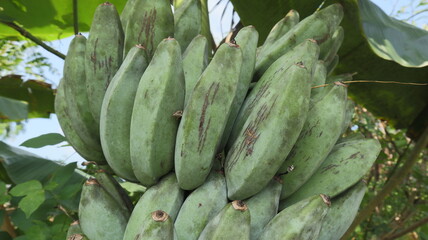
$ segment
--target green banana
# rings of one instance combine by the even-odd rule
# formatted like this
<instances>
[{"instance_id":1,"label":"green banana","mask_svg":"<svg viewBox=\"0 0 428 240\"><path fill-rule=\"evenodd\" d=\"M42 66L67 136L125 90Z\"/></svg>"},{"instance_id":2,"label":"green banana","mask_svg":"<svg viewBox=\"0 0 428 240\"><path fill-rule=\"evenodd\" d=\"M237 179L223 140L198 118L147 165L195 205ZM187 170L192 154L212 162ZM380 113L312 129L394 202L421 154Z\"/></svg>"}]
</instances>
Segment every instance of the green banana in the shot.
<instances>
[{"instance_id":1,"label":"green banana","mask_svg":"<svg viewBox=\"0 0 428 240\"><path fill-rule=\"evenodd\" d=\"M107 2L98 6L95 12L86 46L85 60L86 82L86 89L89 100L89 104L88 104L95 121L99 124L100 118L101 107L105 92L112 78L121 65L123 58L123 45L124 37L119 15L114 5Z\"/></svg>"},{"instance_id":2,"label":"green banana","mask_svg":"<svg viewBox=\"0 0 428 240\"><path fill-rule=\"evenodd\" d=\"M70 224L70 225L67 232L67 239L71 237L72 235L79 234L83 234L78 220L74 221Z\"/></svg>"},{"instance_id":3,"label":"green banana","mask_svg":"<svg viewBox=\"0 0 428 240\"><path fill-rule=\"evenodd\" d=\"M178 239L189 240L195 240L197 239L209 220L216 216L228 202L227 197L226 184L224 176L220 173L213 171L210 174L204 184L193 191L186 199L181 207L176 220L174 224L178 235Z\"/></svg>"},{"instance_id":4,"label":"green banana","mask_svg":"<svg viewBox=\"0 0 428 240\"><path fill-rule=\"evenodd\" d=\"M250 212L247 206L243 201L236 200L226 205L214 218L209 221L200 235L198 239L201 240L216 240L229 239L250 240Z\"/></svg>"},{"instance_id":5,"label":"green banana","mask_svg":"<svg viewBox=\"0 0 428 240\"><path fill-rule=\"evenodd\" d=\"M120 19L122 24L122 28L124 32L125 31L130 18L134 8L135 8L135 5L138 0L127 0L125 5L120 15Z\"/></svg>"},{"instance_id":6,"label":"green banana","mask_svg":"<svg viewBox=\"0 0 428 240\"><path fill-rule=\"evenodd\" d=\"M263 52L263 48L265 48L273 44L284 35L298 23L300 18L299 14L296 10L292 9L286 15L286 16L276 23L271 30L268 35L262 46L261 45L258 49L258 53Z\"/></svg>"},{"instance_id":7,"label":"green banana","mask_svg":"<svg viewBox=\"0 0 428 240\"><path fill-rule=\"evenodd\" d=\"M240 108L246 97L253 75L254 68L256 56L256 52L258 40L258 33L253 26L246 26L239 31L235 38L235 41L239 46L242 50L243 55L242 56L245 60L242 64L241 71L238 83L238 87L236 91L235 97L233 101L227 123L224 131L219 149L224 149L229 137Z\"/></svg>"},{"instance_id":8,"label":"green banana","mask_svg":"<svg viewBox=\"0 0 428 240\"><path fill-rule=\"evenodd\" d=\"M265 227L259 239L261 240L284 239L313 240L318 237L323 220L328 212L330 203L327 196L321 194L308 197L294 204L278 213Z\"/></svg>"},{"instance_id":9,"label":"green banana","mask_svg":"<svg viewBox=\"0 0 428 240\"><path fill-rule=\"evenodd\" d=\"M180 187L186 190L190 190L202 185L211 170L215 156L219 151L218 147L228 119L238 86L243 59L241 50L237 45L226 43L220 46L214 57L201 76L194 89L188 102L184 112L178 129L175 153L175 169Z\"/></svg>"},{"instance_id":10,"label":"green banana","mask_svg":"<svg viewBox=\"0 0 428 240\"><path fill-rule=\"evenodd\" d=\"M88 106L89 105L89 101L85 85L85 61L86 39L83 35L79 34L73 38L70 44L67 56L64 62L63 81L69 114L71 118L71 124L83 141L94 150L101 151L101 148L99 136L99 126L95 121Z\"/></svg>"},{"instance_id":11,"label":"green banana","mask_svg":"<svg viewBox=\"0 0 428 240\"><path fill-rule=\"evenodd\" d=\"M225 162L225 173L228 190L228 195L229 199L245 199L255 194L263 189L274 176L295 143L303 126L308 110L312 80L312 71L317 59L317 50L312 56L308 56L306 60L300 62L289 67L285 66L277 71L272 81L265 81L264 85L260 86L261 90L256 97L259 101L255 101L247 118L243 127L228 153Z\"/></svg>"},{"instance_id":12,"label":"green banana","mask_svg":"<svg viewBox=\"0 0 428 240\"><path fill-rule=\"evenodd\" d=\"M341 5L337 3L338 4L333 4L307 17L297 24L283 36L270 45L263 48L263 51L260 52L257 58L255 69L255 75L256 79L260 78L264 72L268 69L269 66L285 53L298 44L308 38L316 40L320 44L329 38L333 34L343 17L343 9Z\"/></svg>"},{"instance_id":13,"label":"green banana","mask_svg":"<svg viewBox=\"0 0 428 240\"><path fill-rule=\"evenodd\" d=\"M81 156L88 161L93 161L101 164L105 163L105 159L101 150L93 149L84 142L73 127L71 122L72 120L69 109L69 103L65 95L64 82L61 80L57 89L56 94L54 106L57 117L62 130L67 140L70 144L76 151ZM80 113L76 112L73 118L80 118Z\"/></svg>"},{"instance_id":14,"label":"green banana","mask_svg":"<svg viewBox=\"0 0 428 240\"><path fill-rule=\"evenodd\" d=\"M334 197L359 181L370 168L377 157L381 149L380 143L375 139L359 139L355 140L351 139L351 140L336 144L328 156L317 170L308 181L289 197L280 202L280 209L291 205L311 195L322 193L328 194L330 197Z\"/></svg>"},{"instance_id":15,"label":"green banana","mask_svg":"<svg viewBox=\"0 0 428 240\"><path fill-rule=\"evenodd\" d=\"M127 193L113 176L108 173L103 169L100 169L96 171L94 175L100 185L115 199L119 206L123 208L124 210L129 212L129 214L133 211L133 206L132 202Z\"/></svg>"},{"instance_id":16,"label":"green banana","mask_svg":"<svg viewBox=\"0 0 428 240\"><path fill-rule=\"evenodd\" d=\"M172 114L183 109L185 90L181 54L179 43L174 38L169 38L162 41L159 45L149 65L141 78L135 97L130 127L130 153L133 171L138 180L145 186L150 186L156 183L159 177L165 175L172 170L174 162L174 151L176 138L176 134L179 122L177 118Z\"/></svg>"},{"instance_id":17,"label":"green banana","mask_svg":"<svg viewBox=\"0 0 428 240\"><path fill-rule=\"evenodd\" d=\"M334 60L334 59L337 53L343 42L344 38L344 31L342 27L340 26L339 25L331 37L325 42L320 45L320 59L324 60L327 66L328 65Z\"/></svg>"},{"instance_id":18,"label":"green banana","mask_svg":"<svg viewBox=\"0 0 428 240\"><path fill-rule=\"evenodd\" d=\"M280 199L284 199L292 194L310 178L330 152L342 132L342 127L345 117L347 98L347 88L340 85L330 85L325 89L326 93L323 98L316 102L311 104L302 130L297 140L289 154L281 166L278 171L283 182L283 191ZM293 167L292 171L288 170Z\"/></svg>"},{"instance_id":19,"label":"green banana","mask_svg":"<svg viewBox=\"0 0 428 240\"><path fill-rule=\"evenodd\" d=\"M174 18L169 0L158 0L154 1L148 0L137 0L134 6L134 8L128 21L127 27L125 30L124 28L125 34L124 55L126 56L130 49L137 44L143 45L147 50L148 59L151 59L158 45L164 38L173 37L174 33Z\"/></svg>"},{"instance_id":20,"label":"green banana","mask_svg":"<svg viewBox=\"0 0 428 240\"><path fill-rule=\"evenodd\" d=\"M67 237L67 240L89 240L86 236L82 234L77 233L72 235L71 235Z\"/></svg>"},{"instance_id":21,"label":"green banana","mask_svg":"<svg viewBox=\"0 0 428 240\"><path fill-rule=\"evenodd\" d=\"M311 92L311 101L316 101L318 100L317 96L326 88L322 86L325 84L325 83L327 75L327 70L325 65L325 61L320 60L316 63L313 75L313 80Z\"/></svg>"},{"instance_id":22,"label":"green banana","mask_svg":"<svg viewBox=\"0 0 428 240\"><path fill-rule=\"evenodd\" d=\"M148 189L142 196L134 208L125 231L124 235L123 240L134 240L140 232L141 228L141 224L144 220L145 216L147 216L154 211L159 210L165 211L172 219L174 222L184 199L184 194L183 190L179 187L174 173L170 173L170 174L166 176L157 184Z\"/></svg>"},{"instance_id":23,"label":"green banana","mask_svg":"<svg viewBox=\"0 0 428 240\"><path fill-rule=\"evenodd\" d=\"M345 192L332 199L331 203L331 207L329 211L323 221L318 240L339 240L345 233L349 227L352 223L354 219L357 214L359 207L367 189L366 184L361 181L353 186Z\"/></svg>"},{"instance_id":24,"label":"green banana","mask_svg":"<svg viewBox=\"0 0 428 240\"><path fill-rule=\"evenodd\" d=\"M139 224L141 224L141 229L139 234L132 240L153 240L157 239L162 240L172 240L177 238L174 236L175 232L174 228L174 224L169 215L165 212L161 210L157 210L146 216L145 215L143 221Z\"/></svg>"},{"instance_id":25,"label":"green banana","mask_svg":"<svg viewBox=\"0 0 428 240\"><path fill-rule=\"evenodd\" d=\"M355 103L350 99L348 99L346 105L345 118L344 122L342 126L342 134L345 133L350 126L352 122L353 117L355 110Z\"/></svg>"},{"instance_id":26,"label":"green banana","mask_svg":"<svg viewBox=\"0 0 428 240\"><path fill-rule=\"evenodd\" d=\"M79 215L80 225L83 232L89 239L94 240L109 239L113 240L122 239L129 217L129 212L123 209L99 183L96 179L89 179L84 184L82 190L78 213Z\"/></svg>"},{"instance_id":27,"label":"green banana","mask_svg":"<svg viewBox=\"0 0 428 240\"><path fill-rule=\"evenodd\" d=\"M302 62L312 61L311 59L318 58L319 47L315 41L311 40L306 40L301 43L285 54L271 65L270 67L248 94L236 118L227 143L226 150L229 150L238 137L248 117L253 110L255 104L260 101L261 97L265 94L267 86L271 85L274 82L280 82L282 75L280 73L295 63ZM276 87L272 87L274 90Z\"/></svg>"},{"instance_id":28,"label":"green banana","mask_svg":"<svg viewBox=\"0 0 428 240\"><path fill-rule=\"evenodd\" d=\"M245 201L251 213L251 224L250 239L254 240L258 239L263 229L267 224L278 212L279 199L281 194L282 184L275 180L271 180L271 181L262 191Z\"/></svg>"},{"instance_id":29,"label":"green banana","mask_svg":"<svg viewBox=\"0 0 428 240\"><path fill-rule=\"evenodd\" d=\"M208 42L206 38L202 35L198 35L192 40L183 54L183 68L185 83L185 102L184 106L186 106L188 101L195 86L201 75L207 66L209 62L209 55Z\"/></svg>"},{"instance_id":30,"label":"green banana","mask_svg":"<svg viewBox=\"0 0 428 240\"><path fill-rule=\"evenodd\" d=\"M330 76L334 71L339 62L339 56L336 54L333 58L331 62L327 65L327 75Z\"/></svg>"},{"instance_id":31,"label":"green banana","mask_svg":"<svg viewBox=\"0 0 428 240\"><path fill-rule=\"evenodd\" d=\"M194 37L195 37L201 33L202 23L202 13L201 4L200 0L174 0L174 36L180 44L183 53L187 47Z\"/></svg>"},{"instance_id":32,"label":"green banana","mask_svg":"<svg viewBox=\"0 0 428 240\"><path fill-rule=\"evenodd\" d=\"M208 0L200 0L201 4L202 14L202 20L201 35L205 36L206 37L208 41L208 45L209 53L212 53L213 49L214 49L216 44L215 43L213 37L211 33L210 27L209 16L208 4Z\"/></svg>"},{"instance_id":33,"label":"green banana","mask_svg":"<svg viewBox=\"0 0 428 240\"><path fill-rule=\"evenodd\" d=\"M130 128L132 111L138 85L143 74L148 64L145 53L145 49L140 45L134 46L124 60L121 66L111 81L106 91L101 109L100 117L100 135L103 152L109 165L119 177L135 182L137 179L133 172L130 153Z\"/></svg>"},{"instance_id":34,"label":"green banana","mask_svg":"<svg viewBox=\"0 0 428 240\"><path fill-rule=\"evenodd\" d=\"M358 132L351 132L350 134L344 137L339 138L337 142L336 141L336 145L340 143L346 142L349 141L365 139L365 137L362 133Z\"/></svg>"}]
</instances>

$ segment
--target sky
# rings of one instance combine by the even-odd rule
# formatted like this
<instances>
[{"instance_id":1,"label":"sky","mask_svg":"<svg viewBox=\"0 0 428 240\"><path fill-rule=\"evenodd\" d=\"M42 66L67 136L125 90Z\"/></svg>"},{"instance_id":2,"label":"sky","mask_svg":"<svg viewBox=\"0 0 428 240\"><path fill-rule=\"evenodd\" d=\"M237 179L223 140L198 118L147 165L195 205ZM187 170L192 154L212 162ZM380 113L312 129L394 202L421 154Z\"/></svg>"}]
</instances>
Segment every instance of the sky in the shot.
<instances>
[{"instance_id":1,"label":"sky","mask_svg":"<svg viewBox=\"0 0 428 240\"><path fill-rule=\"evenodd\" d=\"M39 149L20 147L19 145L26 140L48 133L63 133L59 125L55 114L51 114L50 119L30 119L25 122L24 129L19 134L3 140L10 145L29 151L47 159L65 162L74 162L76 161L80 163L84 161L72 148L63 144L52 146L47 146ZM232 8L228 5L228 10L223 19L219 19L225 6L226 1L222 1L220 5L215 8L213 7L218 0L209 0L210 18L211 29L216 42L219 42L223 37L227 35L230 25ZM51 84L56 88L62 75L63 60L41 48L37 48L28 50L41 52L48 60L56 70L54 74L46 69L46 81ZM408 6L412 0L374 0L373 2L383 9L388 14L395 13L403 6ZM69 37L61 40L50 42L49 45L54 48L65 54L73 37ZM427 18L417 19L417 24L420 26L427 23ZM235 23L239 21L238 17L234 16ZM223 23L220 28L221 20ZM88 35L84 33L86 37Z\"/></svg>"}]
</instances>

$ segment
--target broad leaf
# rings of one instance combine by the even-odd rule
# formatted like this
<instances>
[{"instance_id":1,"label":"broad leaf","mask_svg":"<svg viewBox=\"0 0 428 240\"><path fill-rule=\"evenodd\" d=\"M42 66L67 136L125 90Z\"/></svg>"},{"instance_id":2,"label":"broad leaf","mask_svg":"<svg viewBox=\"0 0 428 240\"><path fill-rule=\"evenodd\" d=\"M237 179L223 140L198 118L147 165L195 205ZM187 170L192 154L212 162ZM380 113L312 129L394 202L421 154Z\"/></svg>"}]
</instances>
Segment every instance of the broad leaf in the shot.
<instances>
[{"instance_id":1,"label":"broad leaf","mask_svg":"<svg viewBox=\"0 0 428 240\"><path fill-rule=\"evenodd\" d=\"M331 0L325 2L324 7L338 1L343 5L345 13L342 23L345 33L345 40L339 52L340 61L335 74L355 72L359 73L353 79L358 80L394 81L406 83L426 83L428 78L428 67L418 68L408 68L399 64L416 67L426 65L427 57L427 31L418 29L408 24L403 23L386 16L379 8L375 7L367 0ZM424 86L372 83L356 83L350 85L349 92L350 96L358 103L364 106L375 115L389 121L395 128L410 128L410 133L415 137L426 124L425 120L428 113L427 96L428 86ZM293 1L289 0L282 1L270 0L261 1L257 0L231 0L244 25L254 25L260 34L260 43L263 42L273 25L291 9L295 9L299 12L301 19L313 13L321 5L322 0ZM401 40L392 40L388 38L396 38L397 31L402 32L398 35ZM383 31L373 31L377 28L382 24ZM382 57L377 55L378 51L383 51ZM367 30L366 33L362 26L362 22ZM405 39L406 43L398 42ZM395 60L393 61L385 60L384 58Z\"/></svg>"},{"instance_id":2,"label":"broad leaf","mask_svg":"<svg viewBox=\"0 0 428 240\"><path fill-rule=\"evenodd\" d=\"M36 180L32 180L19 184L10 190L10 194L14 196L25 196L20 201L18 205L26 215L28 219L34 211L44 202L45 198L45 193L41 183Z\"/></svg>"},{"instance_id":3,"label":"broad leaf","mask_svg":"<svg viewBox=\"0 0 428 240\"><path fill-rule=\"evenodd\" d=\"M13 21L19 24L29 32L43 40L54 40L66 37L74 34L73 23L73 1L69 0L33 0L29 1L19 0L13 1L2 1L1 6L4 10L0 12L0 21L8 22ZM87 0L83 1L78 1L78 12L79 32L88 32L91 24L94 12L97 6L106 1L102 0ZM18 32L5 25L0 24L0 38L23 38ZM113 3L120 12L127 1L120 0L110 0L109 2Z\"/></svg>"},{"instance_id":4,"label":"broad leaf","mask_svg":"<svg viewBox=\"0 0 428 240\"><path fill-rule=\"evenodd\" d=\"M28 104L25 102L20 101L0 96L0 119L19 120L26 119L28 115Z\"/></svg>"},{"instance_id":5,"label":"broad leaf","mask_svg":"<svg viewBox=\"0 0 428 240\"><path fill-rule=\"evenodd\" d=\"M31 180L17 185L13 188L10 190L10 194L14 196L24 196L32 192L36 192L40 190L43 190L42 184L39 181L35 180Z\"/></svg>"},{"instance_id":6,"label":"broad leaf","mask_svg":"<svg viewBox=\"0 0 428 240\"><path fill-rule=\"evenodd\" d=\"M54 113L54 91L51 85L42 81L35 80L31 80L23 81L22 76L16 75L9 75L0 78L0 96L1 96L21 101L24 101L28 103L29 118L43 117L45 118L49 117L50 113Z\"/></svg>"},{"instance_id":7,"label":"broad leaf","mask_svg":"<svg viewBox=\"0 0 428 240\"><path fill-rule=\"evenodd\" d=\"M66 139L66 138L60 134L56 133L47 133L49 134L44 134L34 138L27 140L20 145L21 146L32 148L39 148L50 145L55 145L60 143L67 140Z\"/></svg>"}]
</instances>

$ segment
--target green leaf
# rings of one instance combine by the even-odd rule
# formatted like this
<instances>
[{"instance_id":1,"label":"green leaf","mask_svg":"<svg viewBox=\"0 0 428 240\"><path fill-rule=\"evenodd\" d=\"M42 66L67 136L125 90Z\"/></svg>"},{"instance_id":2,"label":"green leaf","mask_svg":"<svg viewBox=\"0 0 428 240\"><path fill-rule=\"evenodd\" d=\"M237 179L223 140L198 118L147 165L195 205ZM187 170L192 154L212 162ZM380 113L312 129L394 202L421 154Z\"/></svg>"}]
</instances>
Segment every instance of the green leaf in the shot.
<instances>
[{"instance_id":1,"label":"green leaf","mask_svg":"<svg viewBox=\"0 0 428 240\"><path fill-rule=\"evenodd\" d=\"M61 38L67 37L74 34L73 23L73 1L43 0L33 0L29 1L3 1L1 7L5 10L0 13L0 21L12 21L9 16L13 16L13 20L24 27L28 31L34 35L44 40L55 40ZM104 2L104 0L87 0L83 1L78 1L78 12L79 32L85 32L89 31L95 9L98 5ZM0 25L0 38L23 38L16 31L4 25ZM126 2L122 0L109 0L115 5L119 12L122 10Z\"/></svg>"},{"instance_id":2,"label":"green leaf","mask_svg":"<svg viewBox=\"0 0 428 240\"><path fill-rule=\"evenodd\" d=\"M0 118L14 120L21 120L27 118L28 114L28 104L24 102L4 97L0 96Z\"/></svg>"},{"instance_id":3,"label":"green leaf","mask_svg":"<svg viewBox=\"0 0 428 240\"><path fill-rule=\"evenodd\" d=\"M1 231L0 232L0 239L5 240L11 240L13 239L7 232ZM17 239L16 237L15 239Z\"/></svg>"},{"instance_id":4,"label":"green leaf","mask_svg":"<svg viewBox=\"0 0 428 240\"><path fill-rule=\"evenodd\" d=\"M27 140L20 145L21 146L33 148L39 148L50 145L55 145L60 143L66 141L66 139L63 135L56 133L47 133L49 134L44 134L34 138Z\"/></svg>"},{"instance_id":5,"label":"green leaf","mask_svg":"<svg viewBox=\"0 0 428 240\"><path fill-rule=\"evenodd\" d=\"M42 184L39 181L35 180L31 180L17 185L9 191L12 196L25 196L28 194L42 190L43 190Z\"/></svg>"},{"instance_id":6,"label":"green leaf","mask_svg":"<svg viewBox=\"0 0 428 240\"><path fill-rule=\"evenodd\" d=\"M50 116L50 113L54 113L54 100L55 96L51 84L46 83L42 81L34 80L30 80L24 81L20 75L9 75L0 78L0 96L20 101L24 101L28 103L28 118L42 117L46 118Z\"/></svg>"},{"instance_id":7,"label":"green leaf","mask_svg":"<svg viewBox=\"0 0 428 240\"><path fill-rule=\"evenodd\" d=\"M427 83L428 67L418 68L412 68L404 67L397 62L423 66L427 60L426 54L428 50L423 42L427 37L427 31L419 30L415 31L414 27L389 18L377 8L376 9L366 0L353 0L335 1L331 0L325 2L324 6L337 2L343 4L345 15L341 25L344 29L345 39L338 54L340 61L335 74L358 72L354 80L396 81L406 83ZM390 124L397 128L410 128L409 132L416 136L425 126L425 120L428 115L428 101L426 97L428 86L422 86L374 83L356 83L350 85L348 93L357 103L362 105L378 117L389 121ZM231 0L244 25L254 25L261 35L259 44L263 42L273 25L286 14L289 10L294 9L299 12L301 19L313 13L323 0L296 1L288 0L283 1L269 0L262 1L256 0ZM372 30L366 33L362 26L379 26L378 20L385 20L386 31L392 31L383 38L378 31L375 36ZM384 52L381 58L372 50L373 47ZM397 31L401 32L399 40L391 39ZM406 43L400 42L413 37L417 37ZM382 58L387 56L395 61L386 60ZM388 45L387 49L382 45Z\"/></svg>"},{"instance_id":8,"label":"green leaf","mask_svg":"<svg viewBox=\"0 0 428 240\"><path fill-rule=\"evenodd\" d=\"M44 202L45 198L45 193L43 189L42 189L32 192L27 195L20 201L18 205L26 215L28 219L34 211Z\"/></svg>"}]
</instances>

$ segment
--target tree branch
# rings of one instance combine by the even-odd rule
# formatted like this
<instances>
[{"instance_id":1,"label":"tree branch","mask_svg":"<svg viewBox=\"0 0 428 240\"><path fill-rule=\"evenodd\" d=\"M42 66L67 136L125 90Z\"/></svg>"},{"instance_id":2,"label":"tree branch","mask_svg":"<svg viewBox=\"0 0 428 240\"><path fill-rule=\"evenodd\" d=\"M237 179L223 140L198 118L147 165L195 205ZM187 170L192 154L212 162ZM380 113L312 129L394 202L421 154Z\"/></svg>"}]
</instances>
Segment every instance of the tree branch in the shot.
<instances>
[{"instance_id":1,"label":"tree branch","mask_svg":"<svg viewBox=\"0 0 428 240\"><path fill-rule=\"evenodd\" d=\"M79 32L78 19L78 5L77 0L73 0L73 17L74 29L74 33L76 36Z\"/></svg>"},{"instance_id":2,"label":"tree branch","mask_svg":"<svg viewBox=\"0 0 428 240\"><path fill-rule=\"evenodd\" d=\"M20 33L23 36L29 39L40 46L46 50L59 57L62 59L65 59L65 55L56 50L51 47L47 45L42 41L15 23L13 22L0 21L2 23L14 29Z\"/></svg>"},{"instance_id":3,"label":"tree branch","mask_svg":"<svg viewBox=\"0 0 428 240\"><path fill-rule=\"evenodd\" d=\"M347 239L350 235L361 222L369 216L370 216L375 208L384 201L384 200L395 188L401 184L401 183L407 176L412 170L413 165L419 160L419 156L420 154L428 143L428 126L422 134L411 152L407 160L399 170L390 178L388 183L386 183L382 189L362 210L357 216L352 224L345 234L341 239Z\"/></svg>"},{"instance_id":4,"label":"tree branch","mask_svg":"<svg viewBox=\"0 0 428 240\"><path fill-rule=\"evenodd\" d=\"M381 239L384 240L390 240L395 239L404 235L412 231L413 231L419 227L427 223L428 223L428 217L426 217L414 223L408 227L394 234L388 236L388 237Z\"/></svg>"}]
</instances>

